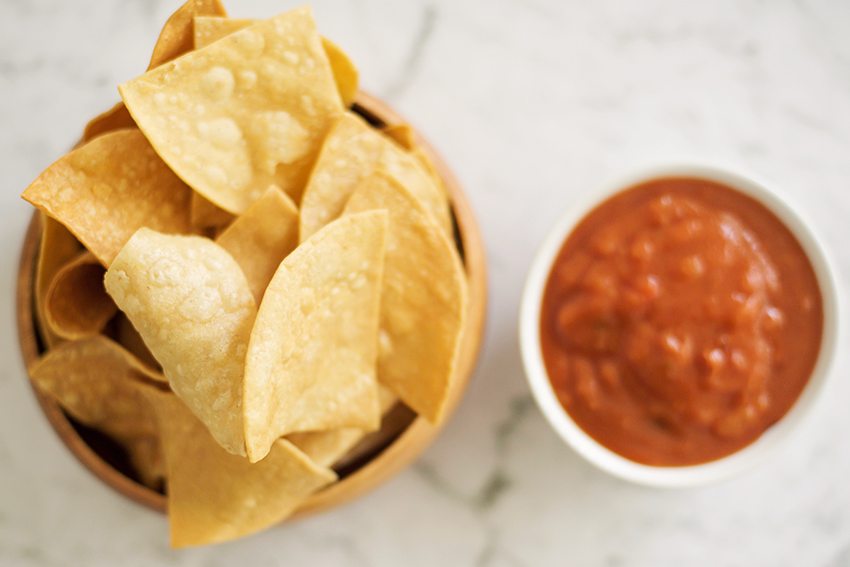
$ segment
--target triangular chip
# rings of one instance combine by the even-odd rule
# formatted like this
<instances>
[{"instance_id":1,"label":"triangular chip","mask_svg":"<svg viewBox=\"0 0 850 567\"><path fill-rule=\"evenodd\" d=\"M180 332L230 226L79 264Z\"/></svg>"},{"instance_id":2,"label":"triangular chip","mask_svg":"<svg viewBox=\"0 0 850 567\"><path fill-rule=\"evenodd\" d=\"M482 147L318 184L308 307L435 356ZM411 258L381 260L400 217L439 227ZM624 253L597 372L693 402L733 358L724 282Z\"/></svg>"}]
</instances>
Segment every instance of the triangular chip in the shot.
<instances>
[{"instance_id":1,"label":"triangular chip","mask_svg":"<svg viewBox=\"0 0 850 567\"><path fill-rule=\"evenodd\" d=\"M464 271L455 248L418 201L394 178L378 171L364 182L351 197L344 214L354 214L373 209L385 209L390 213L385 271L381 302L381 329L377 379L397 394L410 408L435 423L440 420L453 376L466 311L467 289Z\"/></svg>"},{"instance_id":2,"label":"triangular chip","mask_svg":"<svg viewBox=\"0 0 850 567\"><path fill-rule=\"evenodd\" d=\"M277 524L289 515L310 495L323 486L337 479L333 472L312 462L290 443L284 440L275 441L267 457L261 462L252 464L245 458L227 453L213 439L205 427L175 395L145 387L144 392L153 407L160 425L168 473L167 477L168 507L172 547L180 547L222 542L248 535Z\"/></svg>"},{"instance_id":3,"label":"triangular chip","mask_svg":"<svg viewBox=\"0 0 850 567\"><path fill-rule=\"evenodd\" d=\"M30 375L35 385L55 399L65 411L80 423L100 430L109 435L121 437L156 436L157 430L146 404L139 397L134 383L139 377L147 378L151 371L142 365L118 344L100 334L83 340L63 343L50 350L30 370Z\"/></svg>"},{"instance_id":4,"label":"triangular chip","mask_svg":"<svg viewBox=\"0 0 850 567\"><path fill-rule=\"evenodd\" d=\"M339 428L323 431L292 433L285 438L307 455L312 461L320 465L330 467L342 458L366 436L368 432L355 428ZM382 416L392 409L399 399L388 389L379 383L379 402L380 412Z\"/></svg>"},{"instance_id":5,"label":"triangular chip","mask_svg":"<svg viewBox=\"0 0 850 567\"><path fill-rule=\"evenodd\" d=\"M194 43L195 49L200 49L231 34L256 24L262 21L257 19L246 19L205 16L200 16L195 18L194 31Z\"/></svg>"},{"instance_id":6,"label":"triangular chip","mask_svg":"<svg viewBox=\"0 0 850 567\"><path fill-rule=\"evenodd\" d=\"M227 252L210 240L202 237L165 235L142 228L119 253L105 277L106 289L142 336L150 350L160 363L174 391L209 428L216 440L229 452L244 455L242 412L242 380L247 344L256 314L256 305L245 277L238 265Z\"/></svg>"},{"instance_id":7,"label":"triangular chip","mask_svg":"<svg viewBox=\"0 0 850 567\"><path fill-rule=\"evenodd\" d=\"M288 12L232 34L216 42L163 65L119 87L123 99L136 122L168 165L196 191L221 208L235 214L241 213L272 184L281 188L298 202L309 172L328 129L343 109L329 63L316 30L310 9L306 7Z\"/></svg>"},{"instance_id":8,"label":"triangular chip","mask_svg":"<svg viewBox=\"0 0 850 567\"><path fill-rule=\"evenodd\" d=\"M382 210L348 217L331 224L300 246L283 261L265 293L250 340L246 362L244 395L245 439L249 458L254 462L264 457L275 439L292 432L351 427L366 430L377 429L380 419L375 368L377 350L378 310L386 233L386 213Z\"/></svg>"},{"instance_id":9,"label":"triangular chip","mask_svg":"<svg viewBox=\"0 0 850 567\"><path fill-rule=\"evenodd\" d=\"M395 124L381 128L381 132L392 139L406 150L411 151L416 147L415 140L415 131L409 124Z\"/></svg>"},{"instance_id":10,"label":"triangular chip","mask_svg":"<svg viewBox=\"0 0 850 567\"><path fill-rule=\"evenodd\" d=\"M73 234L63 225L43 212L39 213L42 228L35 282L35 305L40 337L49 349L63 340L51 330L47 321L45 302L49 287L55 276L61 268L81 251L83 247Z\"/></svg>"},{"instance_id":11,"label":"triangular chip","mask_svg":"<svg viewBox=\"0 0 850 567\"><path fill-rule=\"evenodd\" d=\"M188 0L166 21L154 49L148 69L153 69L193 49L193 23L195 16L227 16L226 11L219 0Z\"/></svg>"},{"instance_id":12,"label":"triangular chip","mask_svg":"<svg viewBox=\"0 0 850 567\"><path fill-rule=\"evenodd\" d=\"M222 230L232 222L236 216L218 207L193 190L190 205L190 214L192 227L199 231L211 230L215 232Z\"/></svg>"},{"instance_id":13,"label":"triangular chip","mask_svg":"<svg viewBox=\"0 0 850 567\"><path fill-rule=\"evenodd\" d=\"M298 241L298 209L288 196L276 187L271 187L262 197L253 204L224 231L216 238L216 242L231 254L241 268L247 279L258 305L275 272L285 257L296 248Z\"/></svg>"},{"instance_id":14,"label":"triangular chip","mask_svg":"<svg viewBox=\"0 0 850 567\"><path fill-rule=\"evenodd\" d=\"M132 128L136 128L136 124L130 115L123 102L119 102L109 110L99 115L90 121L85 128L82 140L86 142L100 135L113 130Z\"/></svg>"},{"instance_id":15,"label":"triangular chip","mask_svg":"<svg viewBox=\"0 0 850 567\"><path fill-rule=\"evenodd\" d=\"M356 67L347 55L337 45L327 38L321 37L322 45L329 60L343 105L348 108L352 106L358 89L358 72ZM210 44L230 34L255 24L259 20L200 16L195 18L195 49L200 48Z\"/></svg>"},{"instance_id":16,"label":"triangular chip","mask_svg":"<svg viewBox=\"0 0 850 567\"><path fill-rule=\"evenodd\" d=\"M53 279L45 299L46 320L51 330L64 339L74 340L98 334L116 313L118 309L103 287L104 266L90 252L85 251L61 268Z\"/></svg>"},{"instance_id":17,"label":"triangular chip","mask_svg":"<svg viewBox=\"0 0 850 567\"><path fill-rule=\"evenodd\" d=\"M322 37L322 44L329 59L337 85L338 90L344 106L349 109L353 104L358 90L358 82L359 74L357 69L353 62L341 48L329 39Z\"/></svg>"},{"instance_id":18,"label":"triangular chip","mask_svg":"<svg viewBox=\"0 0 850 567\"><path fill-rule=\"evenodd\" d=\"M189 202L191 191L162 161L138 129L112 131L96 138L57 161L38 177L23 193L22 197L63 224L107 267L124 244L139 228L146 227L166 233L185 233L190 230L189 215Z\"/></svg>"},{"instance_id":19,"label":"triangular chip","mask_svg":"<svg viewBox=\"0 0 850 567\"><path fill-rule=\"evenodd\" d=\"M425 207L447 234L451 234L451 222L445 197L412 155L389 138L378 132L357 115L347 111L334 126L325 141L301 202L300 240L304 241L326 224L339 217L347 200L362 181L377 169L382 169L398 178Z\"/></svg>"}]
</instances>

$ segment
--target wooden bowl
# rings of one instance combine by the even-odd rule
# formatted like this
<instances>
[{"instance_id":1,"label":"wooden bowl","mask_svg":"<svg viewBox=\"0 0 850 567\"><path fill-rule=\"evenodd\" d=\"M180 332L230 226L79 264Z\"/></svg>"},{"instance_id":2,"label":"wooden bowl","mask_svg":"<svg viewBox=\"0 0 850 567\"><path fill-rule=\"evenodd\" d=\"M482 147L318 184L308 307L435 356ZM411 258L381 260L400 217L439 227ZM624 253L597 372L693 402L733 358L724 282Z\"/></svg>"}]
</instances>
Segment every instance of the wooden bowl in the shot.
<instances>
[{"instance_id":1,"label":"wooden bowl","mask_svg":"<svg viewBox=\"0 0 850 567\"><path fill-rule=\"evenodd\" d=\"M433 161L448 190L456 227L455 238L464 263L469 285L469 298L467 318L457 361L456 372L442 421L434 426L401 404L391 412L391 419L385 419L381 431L368 437L335 467L341 479L311 496L289 519L301 518L340 506L376 487L414 462L433 441L456 409L465 391L476 361L484 329L487 296L485 255L482 238L471 208L458 182L433 148L417 134L419 144ZM166 512L167 505L166 496L135 481L118 446L103 436L72 421L53 399L34 386L35 395L47 418L61 439L80 462L105 483L128 498L157 511ZM30 223L21 254L17 286L17 321L20 344L26 367L30 368L43 353L34 308L35 269L41 233L39 215L36 211ZM401 117L380 100L360 92L353 109L375 126L393 125L406 123Z\"/></svg>"}]
</instances>

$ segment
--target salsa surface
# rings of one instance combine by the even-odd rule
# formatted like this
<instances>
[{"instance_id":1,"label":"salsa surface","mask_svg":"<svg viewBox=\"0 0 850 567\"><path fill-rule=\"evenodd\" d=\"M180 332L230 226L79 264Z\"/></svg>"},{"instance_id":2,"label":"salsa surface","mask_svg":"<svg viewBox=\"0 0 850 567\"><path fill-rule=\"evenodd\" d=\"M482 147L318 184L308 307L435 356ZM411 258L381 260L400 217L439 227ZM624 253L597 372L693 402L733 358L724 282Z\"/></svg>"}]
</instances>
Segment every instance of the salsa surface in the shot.
<instances>
[{"instance_id":1,"label":"salsa surface","mask_svg":"<svg viewBox=\"0 0 850 567\"><path fill-rule=\"evenodd\" d=\"M601 444L632 461L655 466L697 465L724 457L750 444L789 410L810 378L820 347L823 324L822 298L813 269L800 244L779 219L754 199L723 185L702 179L669 177L642 183L615 195L590 212L573 231L560 250L547 281L541 312L541 345L547 373L560 402L579 427Z\"/></svg>"}]
</instances>

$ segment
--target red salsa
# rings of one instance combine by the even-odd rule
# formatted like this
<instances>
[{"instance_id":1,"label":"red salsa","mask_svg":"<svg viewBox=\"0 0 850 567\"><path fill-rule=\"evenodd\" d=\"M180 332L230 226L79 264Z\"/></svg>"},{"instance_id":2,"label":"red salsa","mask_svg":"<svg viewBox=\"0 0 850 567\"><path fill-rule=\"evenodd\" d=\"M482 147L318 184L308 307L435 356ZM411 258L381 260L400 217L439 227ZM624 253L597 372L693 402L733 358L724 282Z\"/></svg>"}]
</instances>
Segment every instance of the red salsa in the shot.
<instances>
[{"instance_id":1,"label":"red salsa","mask_svg":"<svg viewBox=\"0 0 850 567\"><path fill-rule=\"evenodd\" d=\"M802 247L782 222L759 202L722 184L699 179L670 177L645 182L613 196L587 215L570 234L556 258L545 289L541 315L541 345L548 376L563 407L583 430L602 445L631 460L648 465L673 466L700 464L729 455L753 442L792 407L810 377L819 352L823 325L822 299L814 271Z\"/></svg>"}]
</instances>

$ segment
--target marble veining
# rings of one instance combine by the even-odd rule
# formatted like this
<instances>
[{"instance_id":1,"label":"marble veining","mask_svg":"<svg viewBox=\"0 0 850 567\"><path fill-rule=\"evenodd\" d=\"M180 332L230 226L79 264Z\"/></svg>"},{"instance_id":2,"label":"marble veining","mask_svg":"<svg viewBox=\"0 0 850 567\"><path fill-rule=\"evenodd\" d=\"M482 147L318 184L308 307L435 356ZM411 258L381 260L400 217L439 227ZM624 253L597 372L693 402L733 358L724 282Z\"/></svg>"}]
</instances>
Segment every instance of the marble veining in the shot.
<instances>
[{"instance_id":1,"label":"marble veining","mask_svg":"<svg viewBox=\"0 0 850 567\"><path fill-rule=\"evenodd\" d=\"M850 567L850 412L850 362L843 336L833 384L812 419L781 453L744 477L701 489L666 491L630 485L598 471L564 446L537 410L524 378L515 335L519 296L532 255L556 217L587 190L647 162L685 157L724 161L775 182L815 226L834 260L841 280L842 316L848 322L847 284L850 278L850 34L850 3L843 0L719 0L715 2L592 0L412 0L317 0L313 5L320 30L349 52L360 68L363 89L387 99L434 144L457 174L475 208L488 249L490 300L487 334L478 369L456 417L418 463L368 495L341 509L225 545L176 551L169 549L165 518L121 498L94 479L60 443L43 418L26 381L14 329L14 292L18 253L32 208L18 197L27 184L75 143L88 119L118 102L117 85L143 72L162 24L180 0L1 0L0 5L0 174L3 180L0 260L5 271L0 281L3 365L0 369L0 566L136 566L312 565L373 567L401 565L651 567L693 566ZM224 0L232 17L267 17L300 4L281 0Z\"/></svg>"}]
</instances>

